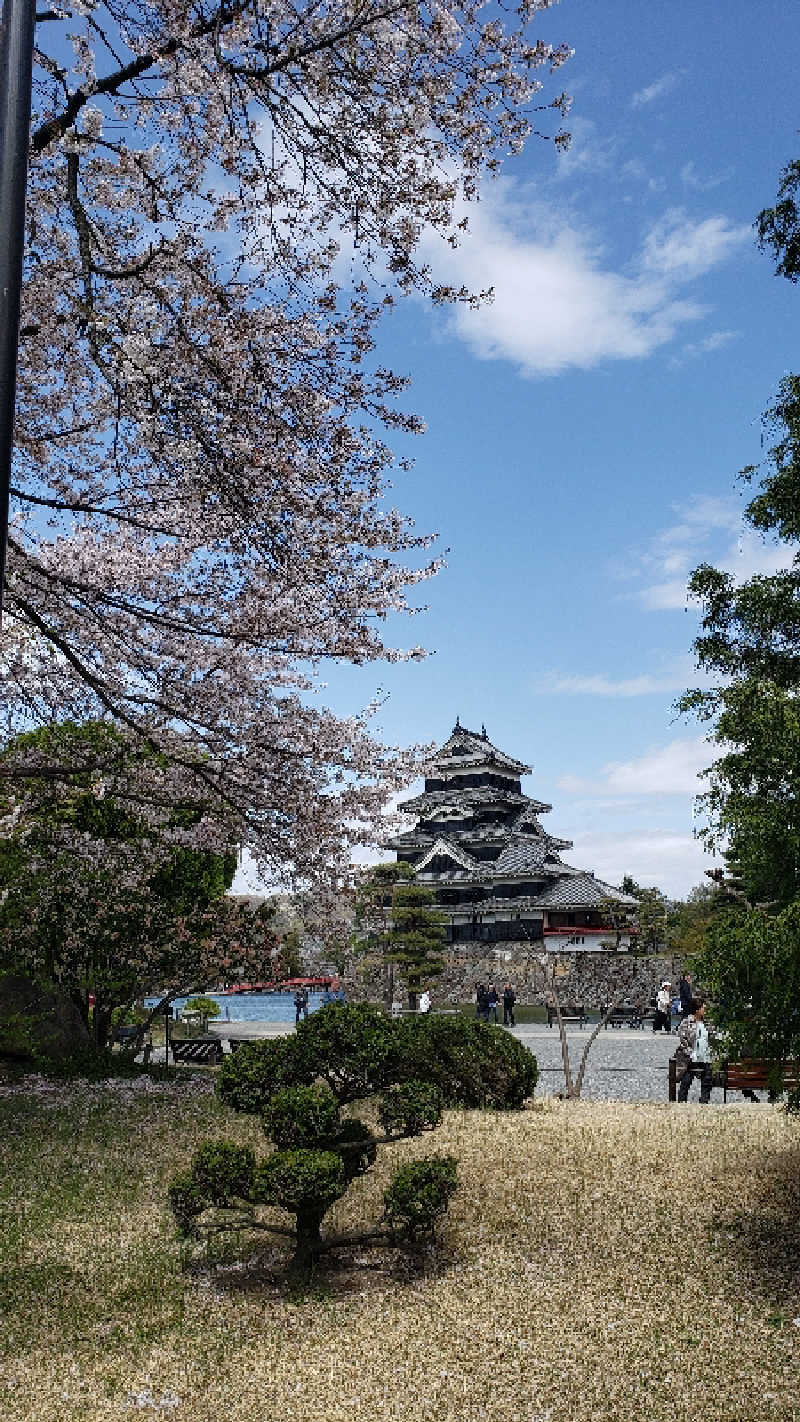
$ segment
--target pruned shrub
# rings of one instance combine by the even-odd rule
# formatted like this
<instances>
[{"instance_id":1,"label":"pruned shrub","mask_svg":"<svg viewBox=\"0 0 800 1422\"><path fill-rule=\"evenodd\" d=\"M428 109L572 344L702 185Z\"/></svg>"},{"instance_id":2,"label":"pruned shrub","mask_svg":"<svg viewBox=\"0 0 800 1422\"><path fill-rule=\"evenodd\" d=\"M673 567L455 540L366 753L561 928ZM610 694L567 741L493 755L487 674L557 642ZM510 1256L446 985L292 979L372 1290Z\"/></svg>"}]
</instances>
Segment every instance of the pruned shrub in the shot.
<instances>
[{"instance_id":1,"label":"pruned shrub","mask_svg":"<svg viewBox=\"0 0 800 1422\"><path fill-rule=\"evenodd\" d=\"M376 1159L378 1140L363 1120L343 1115L332 1088L325 1082L287 1084L286 1079L294 1069L308 1075L314 1058L307 1037L297 1055L280 1051L252 1053L241 1047L230 1067L222 1097L242 1108L245 1101L260 1114L265 1131L278 1149L257 1164L251 1151L223 1142L206 1145L197 1152L190 1171L173 1180L168 1197L176 1220L183 1234L202 1232L201 1214L210 1206L233 1207L229 1225L236 1231L248 1227L292 1234L296 1245L290 1272L307 1280L321 1251L342 1242L335 1236L321 1237L322 1219L355 1178L368 1170ZM411 1240L448 1204L440 1167L430 1175L411 1175L417 1182L416 1194L407 1184L405 1196L396 1198L391 1224L365 1235L347 1237L348 1243L405 1237ZM385 1120L391 1121L393 1134L413 1135L439 1120L442 1105L437 1089L421 1082L408 1082L390 1093L384 1105ZM357 1058L369 1067L370 1010L328 1025L322 1035L322 1062L327 1064L336 1040L349 1037L347 1075L340 1078L340 1087L346 1095L358 1077ZM275 1225L256 1213L261 1206L283 1209L294 1216L294 1230ZM376 1036L376 1053L372 1060L386 1064L385 1038ZM225 1225L217 1217L211 1222L216 1232ZM241 1070L239 1060L246 1052L251 1058ZM268 1082L274 1083L272 1093L264 1098Z\"/></svg>"},{"instance_id":2,"label":"pruned shrub","mask_svg":"<svg viewBox=\"0 0 800 1422\"><path fill-rule=\"evenodd\" d=\"M341 1154L343 1165L348 1182L367 1171L375 1161L377 1154L377 1140L367 1125L357 1118L347 1118L342 1121L337 1134L335 1147Z\"/></svg>"},{"instance_id":3,"label":"pruned shrub","mask_svg":"<svg viewBox=\"0 0 800 1422\"><path fill-rule=\"evenodd\" d=\"M383 1014L365 1004L334 1003L320 1009L298 1025L296 1036L309 1060L313 1060L316 1074L324 1079L342 1104L363 1098L379 1091L386 1082L387 1067L395 1050L395 1024Z\"/></svg>"},{"instance_id":4,"label":"pruned shrub","mask_svg":"<svg viewBox=\"0 0 800 1422\"><path fill-rule=\"evenodd\" d=\"M236 1052L223 1058L217 1081L217 1093L221 1101L232 1109L251 1114L260 1115L275 1092L287 1086L311 1085L318 1074L305 1051L299 1035L259 1041L240 1046Z\"/></svg>"},{"instance_id":5,"label":"pruned shrub","mask_svg":"<svg viewBox=\"0 0 800 1422\"><path fill-rule=\"evenodd\" d=\"M313 1148L335 1137L340 1125L338 1103L329 1088L325 1085L286 1087L279 1090L267 1101L262 1117L265 1132L279 1149Z\"/></svg>"},{"instance_id":6,"label":"pruned shrub","mask_svg":"<svg viewBox=\"0 0 800 1422\"><path fill-rule=\"evenodd\" d=\"M253 1184L253 1202L277 1206L297 1216L311 1211L319 1214L320 1220L333 1203L344 1194L347 1184L341 1156L333 1151L300 1149L276 1151L256 1167Z\"/></svg>"},{"instance_id":7,"label":"pruned shrub","mask_svg":"<svg viewBox=\"0 0 800 1422\"><path fill-rule=\"evenodd\" d=\"M234 1198L247 1199L251 1194L255 1164L254 1152L247 1147L241 1147L229 1142L221 1141L206 1144L200 1147L193 1158L191 1176L198 1188L211 1204L221 1207L228 1205Z\"/></svg>"},{"instance_id":8,"label":"pruned shrub","mask_svg":"<svg viewBox=\"0 0 800 1422\"><path fill-rule=\"evenodd\" d=\"M183 1236L192 1233L195 1221L209 1205L209 1200L194 1178L192 1171L186 1171L175 1177L169 1186L168 1193L169 1203L179 1231Z\"/></svg>"},{"instance_id":9,"label":"pruned shrub","mask_svg":"<svg viewBox=\"0 0 800 1422\"><path fill-rule=\"evenodd\" d=\"M520 1108L533 1093L538 1077L536 1057L516 1039L501 1029L463 1016L423 1016L396 1023L396 1047L387 1069L395 1083L419 1079L439 1088L445 1105L484 1108Z\"/></svg>"},{"instance_id":10,"label":"pruned shrub","mask_svg":"<svg viewBox=\"0 0 800 1422\"><path fill-rule=\"evenodd\" d=\"M432 1234L437 1223L447 1211L451 1197L457 1187L457 1160L452 1156L440 1154L406 1164L398 1169L384 1195L384 1216L391 1235L401 1237L413 1242L418 1242Z\"/></svg>"},{"instance_id":11,"label":"pruned shrub","mask_svg":"<svg viewBox=\"0 0 800 1422\"><path fill-rule=\"evenodd\" d=\"M172 1180L168 1192L169 1203L180 1233L186 1235L193 1234L198 1217L210 1206L221 1208L230 1206L236 1201L248 1201L252 1195L255 1164L254 1154L249 1148L240 1147L233 1143L221 1141L203 1145L195 1154L190 1169L181 1173Z\"/></svg>"},{"instance_id":12,"label":"pruned shrub","mask_svg":"<svg viewBox=\"0 0 800 1422\"><path fill-rule=\"evenodd\" d=\"M379 1122L388 1135L413 1136L440 1123L443 1107L442 1094L437 1084L413 1079L403 1084L391 1087L383 1096L379 1109Z\"/></svg>"}]
</instances>

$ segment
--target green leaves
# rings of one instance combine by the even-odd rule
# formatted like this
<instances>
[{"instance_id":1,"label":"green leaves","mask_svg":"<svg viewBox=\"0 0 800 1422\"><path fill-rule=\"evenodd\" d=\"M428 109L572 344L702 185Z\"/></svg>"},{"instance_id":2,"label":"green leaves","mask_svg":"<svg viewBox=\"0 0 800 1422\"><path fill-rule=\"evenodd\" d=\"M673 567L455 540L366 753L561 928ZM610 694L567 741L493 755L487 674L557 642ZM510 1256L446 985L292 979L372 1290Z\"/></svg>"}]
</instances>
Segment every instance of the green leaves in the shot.
<instances>
[{"instance_id":1,"label":"green leaves","mask_svg":"<svg viewBox=\"0 0 800 1422\"><path fill-rule=\"evenodd\" d=\"M397 1171L384 1195L384 1214L391 1233L417 1241L432 1234L439 1219L446 1213L450 1199L458 1186L457 1161L454 1156L439 1154L403 1166Z\"/></svg>"}]
</instances>

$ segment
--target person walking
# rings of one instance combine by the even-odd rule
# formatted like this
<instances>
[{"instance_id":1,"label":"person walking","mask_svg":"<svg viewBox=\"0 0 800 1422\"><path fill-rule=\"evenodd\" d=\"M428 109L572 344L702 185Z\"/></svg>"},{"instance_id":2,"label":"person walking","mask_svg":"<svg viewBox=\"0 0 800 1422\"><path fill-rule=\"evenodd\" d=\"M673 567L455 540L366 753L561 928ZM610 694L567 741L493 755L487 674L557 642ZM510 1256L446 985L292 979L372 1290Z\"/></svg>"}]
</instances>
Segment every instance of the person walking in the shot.
<instances>
[{"instance_id":1,"label":"person walking","mask_svg":"<svg viewBox=\"0 0 800 1422\"><path fill-rule=\"evenodd\" d=\"M428 991L424 990L421 994L419 1000L419 1012L424 1014L429 1012L431 1008L431 999Z\"/></svg>"},{"instance_id":2,"label":"person walking","mask_svg":"<svg viewBox=\"0 0 800 1422\"><path fill-rule=\"evenodd\" d=\"M514 1007L516 998L516 994L510 984L506 983L504 987L503 996L503 1025L514 1027L515 1025Z\"/></svg>"},{"instance_id":3,"label":"person walking","mask_svg":"<svg viewBox=\"0 0 800 1422\"><path fill-rule=\"evenodd\" d=\"M671 1029L670 1019L671 1013L671 984L664 979L656 996L656 1006L652 1029L654 1033L663 1028L669 1035Z\"/></svg>"},{"instance_id":4,"label":"person walking","mask_svg":"<svg viewBox=\"0 0 800 1422\"><path fill-rule=\"evenodd\" d=\"M303 989L298 987L295 992L294 997L294 1003L296 1015L295 1020L295 1025L298 1025L301 1019L303 1012Z\"/></svg>"},{"instance_id":5,"label":"person walking","mask_svg":"<svg viewBox=\"0 0 800 1422\"><path fill-rule=\"evenodd\" d=\"M683 1063L684 1069L680 1079L677 1100L682 1103L687 1103L689 1089L695 1076L699 1077L701 1090L698 1104L709 1104L713 1081L711 1051L709 1033L704 1019L706 1007L705 1000L701 997L693 1000L691 1014L681 1025L679 1032L679 1043L676 1055L679 1067Z\"/></svg>"}]
</instances>

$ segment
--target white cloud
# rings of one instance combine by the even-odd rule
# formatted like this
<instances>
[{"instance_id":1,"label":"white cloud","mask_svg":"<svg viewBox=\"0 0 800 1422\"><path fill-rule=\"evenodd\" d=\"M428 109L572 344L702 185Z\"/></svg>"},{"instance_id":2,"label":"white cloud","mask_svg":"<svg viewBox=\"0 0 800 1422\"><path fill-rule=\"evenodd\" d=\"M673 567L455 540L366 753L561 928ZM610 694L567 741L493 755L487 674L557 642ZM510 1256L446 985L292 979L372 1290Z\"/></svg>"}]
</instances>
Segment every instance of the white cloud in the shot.
<instances>
[{"instance_id":1,"label":"white cloud","mask_svg":"<svg viewBox=\"0 0 800 1422\"><path fill-rule=\"evenodd\" d=\"M670 897L683 898L696 885L704 882L704 871L715 866L715 860L704 851L702 844L690 834L666 830L653 830L642 832L605 833L601 831L575 835L573 848L568 857L570 862L591 867L598 877L618 887L625 874L629 874L639 883L645 886L655 885Z\"/></svg>"},{"instance_id":2,"label":"white cloud","mask_svg":"<svg viewBox=\"0 0 800 1422\"><path fill-rule=\"evenodd\" d=\"M633 94L630 105L634 108L643 107L669 94L680 83L681 75L677 72L668 72L654 82Z\"/></svg>"},{"instance_id":3,"label":"white cloud","mask_svg":"<svg viewBox=\"0 0 800 1422\"><path fill-rule=\"evenodd\" d=\"M526 200L523 191L504 178L491 186L482 202L469 209L470 231L454 250L429 233L423 240L424 251L438 281L474 291L494 289L494 301L476 310L460 305L451 317L454 329L482 359L509 358L527 375L554 374L571 367L590 368L605 360L643 358L670 341L683 326L704 316L705 306L682 291L686 284L727 259L743 240L749 240L749 229L737 228L721 215L695 222L681 211L671 210L645 235L639 253L623 270L616 270L596 238L559 210Z\"/></svg>"},{"instance_id":4,"label":"white cloud","mask_svg":"<svg viewBox=\"0 0 800 1422\"><path fill-rule=\"evenodd\" d=\"M791 567L797 550L796 546L768 541L743 523L740 505L732 499L697 497L679 511L675 522L660 532L641 555L640 566L647 583L638 596L645 610L671 610L685 608L688 602L687 584L690 573L699 563L707 561L731 575L738 585L755 574L769 574Z\"/></svg>"},{"instance_id":5,"label":"white cloud","mask_svg":"<svg viewBox=\"0 0 800 1422\"><path fill-rule=\"evenodd\" d=\"M702 175L698 172L694 160L689 160L681 170L680 176L684 186L691 190L703 192L712 190L729 181L732 176L732 169L726 169L724 173L717 175L710 174Z\"/></svg>"},{"instance_id":6,"label":"white cloud","mask_svg":"<svg viewBox=\"0 0 800 1422\"><path fill-rule=\"evenodd\" d=\"M738 332L730 330L720 330L711 333L706 337L697 342L687 343L683 348L682 355L683 359L694 359L714 352L725 347L732 341L738 338ZM680 364L680 361L676 359L675 364Z\"/></svg>"},{"instance_id":7,"label":"white cloud","mask_svg":"<svg viewBox=\"0 0 800 1422\"><path fill-rule=\"evenodd\" d=\"M705 789L700 775L714 758L714 750L704 737L676 738L664 746L655 748L641 757L625 761L612 761L603 766L596 777L591 779L568 775L558 781L558 787L566 792L605 796L611 795L640 796L696 796Z\"/></svg>"},{"instance_id":8,"label":"white cloud","mask_svg":"<svg viewBox=\"0 0 800 1422\"><path fill-rule=\"evenodd\" d=\"M691 279L703 275L723 261L738 247L752 239L751 229L744 225L734 226L726 217L719 215L698 222L691 219L682 208L674 208L667 211L649 232L645 240L643 254L643 267L664 277Z\"/></svg>"},{"instance_id":9,"label":"white cloud","mask_svg":"<svg viewBox=\"0 0 800 1422\"><path fill-rule=\"evenodd\" d=\"M541 691L547 693L586 695L614 698L632 698L646 695L669 693L683 689L695 675L691 657L682 657L656 673L642 673L632 677L615 678L606 674L584 675L560 675L552 671L542 679Z\"/></svg>"}]
</instances>

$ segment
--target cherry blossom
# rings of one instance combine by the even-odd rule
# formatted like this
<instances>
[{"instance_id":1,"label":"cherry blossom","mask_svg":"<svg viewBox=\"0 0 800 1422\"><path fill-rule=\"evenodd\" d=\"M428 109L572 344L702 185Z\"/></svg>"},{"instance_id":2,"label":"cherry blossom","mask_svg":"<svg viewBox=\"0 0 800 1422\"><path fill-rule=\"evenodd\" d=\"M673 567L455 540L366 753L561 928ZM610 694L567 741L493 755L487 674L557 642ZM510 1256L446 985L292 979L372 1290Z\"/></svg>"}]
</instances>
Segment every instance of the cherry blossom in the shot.
<instances>
[{"instance_id":1,"label":"cherry blossom","mask_svg":"<svg viewBox=\"0 0 800 1422\"><path fill-rule=\"evenodd\" d=\"M413 608L412 592L439 567L430 541L390 504L388 476L402 465L386 441L422 427L401 402L406 380L382 365L375 351L376 323L398 296L416 289L436 301L474 301L480 294L439 287L417 253L423 231L462 241L461 206L539 124L559 143L565 96L543 97L541 76L557 70L569 52L530 39L528 25L551 0L529 0L509 11L453 1L333 0L324 6L280 0L74 0L41 12L37 42L7 599L1 664L7 739L32 726L106 718L168 759L175 795L204 796L273 879L311 882L347 863L353 843L374 840L380 807L411 772L413 755L382 744L370 727L372 707L348 719L321 705L320 679L329 660L360 664L422 656L420 647L395 649L383 637L386 619Z\"/></svg>"}]
</instances>

